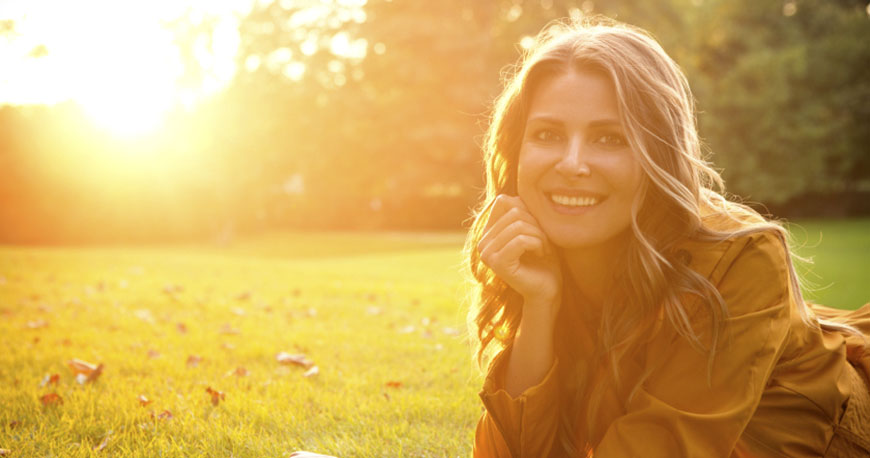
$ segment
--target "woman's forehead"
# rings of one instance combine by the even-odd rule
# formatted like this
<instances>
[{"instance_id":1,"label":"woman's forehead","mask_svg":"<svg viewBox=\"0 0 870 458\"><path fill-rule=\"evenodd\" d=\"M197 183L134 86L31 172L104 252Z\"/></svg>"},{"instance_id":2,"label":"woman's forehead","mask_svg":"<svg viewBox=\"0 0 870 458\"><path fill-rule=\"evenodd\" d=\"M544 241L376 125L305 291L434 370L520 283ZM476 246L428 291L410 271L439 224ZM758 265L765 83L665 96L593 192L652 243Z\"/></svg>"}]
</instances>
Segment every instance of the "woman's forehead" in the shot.
<instances>
[{"instance_id":1,"label":"woman's forehead","mask_svg":"<svg viewBox=\"0 0 870 458\"><path fill-rule=\"evenodd\" d=\"M606 124L615 122L619 124L619 109L615 89L610 79L601 72L579 69L548 76L540 80L532 92L527 114L527 120L582 121L586 123Z\"/></svg>"}]
</instances>

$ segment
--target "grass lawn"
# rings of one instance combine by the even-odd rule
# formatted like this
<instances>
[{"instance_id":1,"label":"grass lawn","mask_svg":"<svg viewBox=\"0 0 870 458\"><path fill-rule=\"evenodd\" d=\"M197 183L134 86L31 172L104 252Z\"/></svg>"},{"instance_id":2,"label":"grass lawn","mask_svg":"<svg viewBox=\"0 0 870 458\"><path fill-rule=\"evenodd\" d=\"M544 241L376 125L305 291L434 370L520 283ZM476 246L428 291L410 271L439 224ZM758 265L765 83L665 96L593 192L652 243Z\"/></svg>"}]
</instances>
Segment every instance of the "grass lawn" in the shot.
<instances>
[{"instance_id":1,"label":"grass lawn","mask_svg":"<svg viewBox=\"0 0 870 458\"><path fill-rule=\"evenodd\" d=\"M870 219L854 219L835 221L801 221L788 225L798 252L801 256L812 258L813 263L808 266L797 262L798 270L805 283L804 292L807 300L837 308L854 309L870 301Z\"/></svg>"},{"instance_id":2,"label":"grass lawn","mask_svg":"<svg viewBox=\"0 0 870 458\"><path fill-rule=\"evenodd\" d=\"M187 245L136 247L0 247L0 448L11 449L10 456L284 456L301 449L343 456L468 456L480 405L477 395L482 378L471 361L471 351L465 337L466 290L461 269L461 234L283 234L238 241L227 246ZM854 307L870 300L870 220L841 222L803 222L807 244L800 252L816 256L817 284L833 284L816 292L814 301L840 307ZM78 384L66 362L74 358L105 365L101 375L93 382ZM310 367L282 364L275 357L281 352L307 355L319 373L305 377ZM54 392L63 403L44 406L39 398Z\"/></svg>"}]
</instances>

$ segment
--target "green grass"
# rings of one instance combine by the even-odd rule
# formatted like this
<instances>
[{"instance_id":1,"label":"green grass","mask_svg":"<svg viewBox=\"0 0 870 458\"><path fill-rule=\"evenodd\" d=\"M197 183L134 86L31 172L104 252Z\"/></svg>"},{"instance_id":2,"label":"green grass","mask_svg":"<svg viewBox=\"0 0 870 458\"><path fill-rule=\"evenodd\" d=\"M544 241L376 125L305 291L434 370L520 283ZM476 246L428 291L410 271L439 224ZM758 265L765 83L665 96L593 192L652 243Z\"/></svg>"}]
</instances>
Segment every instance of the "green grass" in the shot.
<instances>
[{"instance_id":1,"label":"green grass","mask_svg":"<svg viewBox=\"0 0 870 458\"><path fill-rule=\"evenodd\" d=\"M797 262L797 268L805 283L804 292L807 300L837 308L854 309L870 301L870 219L855 219L834 221L799 221L788 226L797 246L797 251L801 256L811 258L813 263L808 265Z\"/></svg>"},{"instance_id":2,"label":"green grass","mask_svg":"<svg viewBox=\"0 0 870 458\"><path fill-rule=\"evenodd\" d=\"M461 234L341 233L298 233L265 236L225 245L163 245L143 247L0 247L0 447L12 450L12 456L284 456L301 449L343 456L467 456L470 452L474 426L481 410L477 395L481 382L464 335L466 290L461 271ZM869 300L870 220L799 224L807 230L801 254L816 256L816 283L833 285L816 292L814 301L851 309ZM105 365L104 373L93 383L79 385L64 363L74 357ZM281 351L306 354L320 369L319 375L305 379L304 369L279 365L274 356ZM63 405L43 407L38 397L56 391L63 399ZM206 387L226 392L226 400L212 406ZM58 385L38 386L44 375L61 374ZM204 358L197 368L185 364L191 354ZM154 402L143 408L136 398L141 394ZM242 366L250 373L240 378L231 372ZM166 409L173 419L153 419ZM167 285L180 286L180 292L166 293ZM103 452L92 450L106 439Z\"/></svg>"},{"instance_id":3,"label":"green grass","mask_svg":"<svg viewBox=\"0 0 870 458\"><path fill-rule=\"evenodd\" d=\"M204 246L76 248L0 247L0 379L0 447L12 450L15 456L91 456L94 448L109 436L105 451L115 456L282 456L301 449L345 456L466 456L470 451L474 425L481 410L477 394L481 382L464 336L465 312L459 234L415 236L396 234L296 234L248 240L223 247ZM106 365L98 381L80 386L64 363L72 357ZM305 379L304 369L279 365L274 356L281 351L305 354L319 366L319 375ZM43 407L37 398L55 390L64 400L63 406ZM210 402L207 386L225 392L226 400L215 407ZM61 375L58 386L38 387L45 373ZM204 358L198 368L185 365L189 354ZM27 323L45 319L48 326L31 330ZM151 419L166 409L174 415L170 420ZM247 368L249 376L226 375L238 367ZM181 293L166 294L165 285L181 285ZM140 393L154 402L143 408L136 398ZM239 333L224 333L224 326Z\"/></svg>"}]
</instances>

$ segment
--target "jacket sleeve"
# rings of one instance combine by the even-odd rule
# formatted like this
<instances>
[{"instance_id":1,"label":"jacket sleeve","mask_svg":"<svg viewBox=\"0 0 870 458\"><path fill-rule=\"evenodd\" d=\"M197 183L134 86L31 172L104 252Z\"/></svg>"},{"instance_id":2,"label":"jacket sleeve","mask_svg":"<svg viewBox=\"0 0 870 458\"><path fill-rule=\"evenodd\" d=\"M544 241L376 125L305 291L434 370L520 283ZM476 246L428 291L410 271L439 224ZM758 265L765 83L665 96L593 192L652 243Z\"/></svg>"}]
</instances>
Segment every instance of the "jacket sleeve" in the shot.
<instances>
[{"instance_id":1,"label":"jacket sleeve","mask_svg":"<svg viewBox=\"0 0 870 458\"><path fill-rule=\"evenodd\" d=\"M555 438L558 418L553 413L557 407L558 391L556 376L557 360L544 378L538 385L531 387L515 398L510 396L504 388L504 373L509 357L509 347L494 359L480 394L485 410L477 425L475 436L473 456L477 458L490 457L538 457L547 456Z\"/></svg>"},{"instance_id":2,"label":"jacket sleeve","mask_svg":"<svg viewBox=\"0 0 870 458\"><path fill-rule=\"evenodd\" d=\"M734 241L722 256L709 279L716 285L729 310L711 368L708 373L708 355L692 347L686 338L679 336L671 329L647 348L647 378L625 404L625 413L612 422L593 451L596 458L644 457L726 457L740 454L739 438L757 408L764 389L784 348L794 307L784 247L775 234L759 233ZM701 313L694 329L709 343L709 314Z\"/></svg>"}]
</instances>

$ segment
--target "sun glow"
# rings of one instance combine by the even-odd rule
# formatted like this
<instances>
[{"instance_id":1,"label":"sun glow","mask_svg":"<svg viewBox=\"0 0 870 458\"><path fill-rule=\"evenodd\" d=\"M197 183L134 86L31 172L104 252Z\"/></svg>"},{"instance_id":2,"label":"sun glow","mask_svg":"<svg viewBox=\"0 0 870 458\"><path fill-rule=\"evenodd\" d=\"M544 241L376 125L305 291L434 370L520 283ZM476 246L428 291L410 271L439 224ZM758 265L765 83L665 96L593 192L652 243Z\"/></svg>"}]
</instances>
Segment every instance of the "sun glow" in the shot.
<instances>
[{"instance_id":1,"label":"sun glow","mask_svg":"<svg viewBox=\"0 0 870 458\"><path fill-rule=\"evenodd\" d=\"M168 112L174 108L192 109L198 101L223 89L235 75L235 58L239 44L237 19L251 7L251 0L187 1L158 0L149 2L90 0L71 2L55 0L8 0L0 4L0 19L4 26L0 35L0 103L23 104L53 104L69 100L76 102L96 125L119 137L138 137L153 133L162 126ZM193 43L179 43L169 28L172 21L184 20L194 25L207 19L216 23L210 38L192 37ZM185 68L193 65L200 67L199 78L185 78ZM191 48L194 62L185 62L180 49L185 46Z\"/></svg>"}]
</instances>

